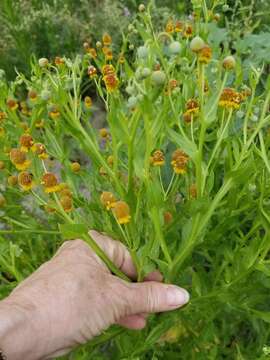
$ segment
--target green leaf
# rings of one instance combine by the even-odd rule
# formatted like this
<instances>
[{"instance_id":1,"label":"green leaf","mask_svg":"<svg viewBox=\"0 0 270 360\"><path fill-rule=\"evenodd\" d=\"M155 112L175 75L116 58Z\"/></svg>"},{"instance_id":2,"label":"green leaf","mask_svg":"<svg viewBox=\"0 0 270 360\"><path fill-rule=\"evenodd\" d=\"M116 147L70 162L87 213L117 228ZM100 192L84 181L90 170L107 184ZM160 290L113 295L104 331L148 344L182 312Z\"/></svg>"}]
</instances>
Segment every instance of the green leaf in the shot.
<instances>
[{"instance_id":1,"label":"green leaf","mask_svg":"<svg viewBox=\"0 0 270 360\"><path fill-rule=\"evenodd\" d=\"M65 239L72 239L77 238L84 234L87 234L89 229L88 228L86 225L82 224L59 224L59 229Z\"/></svg>"}]
</instances>

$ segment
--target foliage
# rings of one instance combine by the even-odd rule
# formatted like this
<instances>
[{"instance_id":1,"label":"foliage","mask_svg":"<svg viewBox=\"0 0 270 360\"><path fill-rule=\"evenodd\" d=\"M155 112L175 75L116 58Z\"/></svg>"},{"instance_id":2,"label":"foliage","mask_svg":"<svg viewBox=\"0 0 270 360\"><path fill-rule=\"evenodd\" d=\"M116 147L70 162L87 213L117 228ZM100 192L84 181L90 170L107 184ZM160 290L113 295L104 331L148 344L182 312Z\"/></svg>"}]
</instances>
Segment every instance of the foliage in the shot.
<instances>
[{"instance_id":1,"label":"foliage","mask_svg":"<svg viewBox=\"0 0 270 360\"><path fill-rule=\"evenodd\" d=\"M122 241L130 250L137 268L139 282L150 271L157 268L163 273L166 282L174 282L188 289L192 295L190 303L182 310L150 317L149 326L139 334L114 327L71 355L73 359L264 359L269 349L270 295L269 241L270 235L270 199L269 127L270 79L262 79L263 70L251 65L240 41L234 58L230 54L230 37L227 31L217 26L208 9L193 1L196 11L192 18L180 19L168 17L161 30L153 25L150 8L137 14L124 37L119 52L107 34L97 48L85 43L85 54L71 59L64 57L49 61L45 58L32 60L30 77L20 73L14 82L8 83L2 75L0 86L1 209L0 252L0 294L3 298L14 287L54 253L60 243L69 238L82 237L117 275L128 280L110 261L87 233L88 228L94 228ZM87 95L90 86L95 88L96 94L106 111L106 126L99 130L92 124L98 110Z\"/></svg>"}]
</instances>

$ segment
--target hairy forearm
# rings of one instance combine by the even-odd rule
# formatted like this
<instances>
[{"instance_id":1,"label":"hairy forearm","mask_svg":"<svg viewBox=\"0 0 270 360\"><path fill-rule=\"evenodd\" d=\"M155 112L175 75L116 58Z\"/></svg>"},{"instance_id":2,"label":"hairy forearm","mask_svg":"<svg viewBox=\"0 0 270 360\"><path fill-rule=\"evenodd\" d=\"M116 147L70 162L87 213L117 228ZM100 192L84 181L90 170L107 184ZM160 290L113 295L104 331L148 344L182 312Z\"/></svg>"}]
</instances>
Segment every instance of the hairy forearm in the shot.
<instances>
[{"instance_id":1,"label":"hairy forearm","mask_svg":"<svg viewBox=\"0 0 270 360\"><path fill-rule=\"evenodd\" d=\"M34 309L26 308L22 305L19 304L10 297L0 302L0 348L6 356L8 360L20 360L18 359L36 360L40 358L40 351L38 341L38 336L36 333L34 323Z\"/></svg>"}]
</instances>

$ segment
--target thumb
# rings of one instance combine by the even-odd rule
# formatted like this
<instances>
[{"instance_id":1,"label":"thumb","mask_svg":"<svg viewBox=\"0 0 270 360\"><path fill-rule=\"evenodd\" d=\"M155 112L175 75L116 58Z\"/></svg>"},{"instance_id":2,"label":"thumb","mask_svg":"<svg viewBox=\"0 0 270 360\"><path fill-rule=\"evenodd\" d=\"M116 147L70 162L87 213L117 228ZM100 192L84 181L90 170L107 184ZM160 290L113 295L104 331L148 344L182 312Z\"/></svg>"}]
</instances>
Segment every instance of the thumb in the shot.
<instances>
[{"instance_id":1,"label":"thumb","mask_svg":"<svg viewBox=\"0 0 270 360\"><path fill-rule=\"evenodd\" d=\"M168 311L173 310L182 306L189 302L189 294L186 290L174 285L163 284L156 282L150 282L138 283L130 284L127 290L127 295L129 298L128 304L130 304L129 314L147 313L151 313Z\"/></svg>"}]
</instances>

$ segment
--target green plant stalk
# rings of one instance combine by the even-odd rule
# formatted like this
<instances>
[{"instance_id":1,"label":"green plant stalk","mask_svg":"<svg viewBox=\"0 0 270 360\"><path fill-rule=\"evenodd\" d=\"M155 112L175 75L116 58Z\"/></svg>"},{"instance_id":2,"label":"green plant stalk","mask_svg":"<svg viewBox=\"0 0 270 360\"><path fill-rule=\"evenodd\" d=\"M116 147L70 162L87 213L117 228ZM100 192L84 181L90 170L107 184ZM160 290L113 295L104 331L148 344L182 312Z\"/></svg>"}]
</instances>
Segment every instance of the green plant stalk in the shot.
<instances>
[{"instance_id":1,"label":"green plant stalk","mask_svg":"<svg viewBox=\"0 0 270 360\"><path fill-rule=\"evenodd\" d=\"M215 146L212 152L210 159L208 163L205 171L205 175L203 179L202 188L202 192L204 192L205 185L206 181L206 178L208 174L208 172L213 161L220 146L223 140L230 123L232 116L233 112L232 108L230 111L225 125L220 136L219 136Z\"/></svg>"},{"instance_id":2,"label":"green plant stalk","mask_svg":"<svg viewBox=\"0 0 270 360\"><path fill-rule=\"evenodd\" d=\"M223 198L224 198L229 191L233 185L233 181L230 177L223 185L220 189L216 196L213 200L208 210L204 216L197 214L195 219L194 224L191 235L185 247L173 261L171 268L171 277L173 278L175 273L177 272L179 268L192 251L196 244L196 241L198 237L202 232L218 206Z\"/></svg>"}]
</instances>

